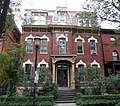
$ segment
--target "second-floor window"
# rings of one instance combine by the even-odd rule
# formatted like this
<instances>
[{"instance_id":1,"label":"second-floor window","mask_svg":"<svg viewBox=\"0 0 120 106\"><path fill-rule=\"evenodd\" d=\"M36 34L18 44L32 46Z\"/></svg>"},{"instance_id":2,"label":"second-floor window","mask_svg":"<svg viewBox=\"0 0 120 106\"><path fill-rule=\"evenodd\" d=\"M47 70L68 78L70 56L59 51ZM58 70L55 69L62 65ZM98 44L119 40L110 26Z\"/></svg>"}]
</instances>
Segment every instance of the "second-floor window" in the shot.
<instances>
[{"instance_id":1,"label":"second-floor window","mask_svg":"<svg viewBox=\"0 0 120 106\"><path fill-rule=\"evenodd\" d=\"M77 53L82 54L83 52L83 43L81 39L78 39L77 42Z\"/></svg>"},{"instance_id":2,"label":"second-floor window","mask_svg":"<svg viewBox=\"0 0 120 106\"><path fill-rule=\"evenodd\" d=\"M40 53L44 53L43 54L45 53L46 55L47 51L47 39L43 39L41 40Z\"/></svg>"},{"instance_id":3,"label":"second-floor window","mask_svg":"<svg viewBox=\"0 0 120 106\"><path fill-rule=\"evenodd\" d=\"M32 38L28 38L27 41L26 49L27 53L32 53L33 51L33 39Z\"/></svg>"},{"instance_id":4,"label":"second-floor window","mask_svg":"<svg viewBox=\"0 0 120 106\"><path fill-rule=\"evenodd\" d=\"M97 53L96 48L96 44L95 40L90 40L90 50L91 54L96 54Z\"/></svg>"},{"instance_id":5,"label":"second-floor window","mask_svg":"<svg viewBox=\"0 0 120 106\"><path fill-rule=\"evenodd\" d=\"M59 41L59 54L65 54L66 52L66 40L64 38L60 38Z\"/></svg>"}]
</instances>

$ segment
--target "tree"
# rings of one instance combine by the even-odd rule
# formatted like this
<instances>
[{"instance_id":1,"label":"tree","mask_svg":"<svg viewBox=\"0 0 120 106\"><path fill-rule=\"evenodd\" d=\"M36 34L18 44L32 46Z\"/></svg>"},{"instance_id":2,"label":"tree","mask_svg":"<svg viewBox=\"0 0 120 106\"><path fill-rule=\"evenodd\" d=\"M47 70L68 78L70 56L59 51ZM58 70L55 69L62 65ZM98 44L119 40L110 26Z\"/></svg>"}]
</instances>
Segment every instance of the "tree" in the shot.
<instances>
[{"instance_id":1,"label":"tree","mask_svg":"<svg viewBox=\"0 0 120 106\"><path fill-rule=\"evenodd\" d=\"M7 89L8 87L8 96L11 96L15 90L17 83L21 81L24 78L22 78L24 74L24 72L22 68L21 67L21 63L23 62L23 58L26 54L24 47L22 44L15 44L10 47L10 45L7 45L8 48L7 48L6 52L2 52L0 55L0 70L1 74L0 78L1 84L4 84L8 86Z\"/></svg>"},{"instance_id":2,"label":"tree","mask_svg":"<svg viewBox=\"0 0 120 106\"><path fill-rule=\"evenodd\" d=\"M120 33L120 0L86 0L84 3L83 7L85 10L86 11L90 12L94 12L97 16L100 21L100 23L104 21L108 21L108 22L113 23L118 26L116 27L115 31L117 35L116 37L116 41L114 45L118 43L120 39L120 35L119 37Z\"/></svg>"},{"instance_id":3,"label":"tree","mask_svg":"<svg viewBox=\"0 0 120 106\"><path fill-rule=\"evenodd\" d=\"M0 36L1 38L1 34L6 33L4 32L10 31L14 28L15 25L16 27L15 20L16 22L15 17L19 17L16 19L20 20L21 19L21 15L20 11L21 3L23 1L19 0L10 0L12 1L8 0L1 0L0 3ZM6 30L7 28L7 31Z\"/></svg>"},{"instance_id":4,"label":"tree","mask_svg":"<svg viewBox=\"0 0 120 106\"><path fill-rule=\"evenodd\" d=\"M84 7L84 9L88 11L95 12L97 15L99 17L103 20L107 20L113 22L120 23L120 0L86 0Z\"/></svg>"},{"instance_id":5,"label":"tree","mask_svg":"<svg viewBox=\"0 0 120 106\"><path fill-rule=\"evenodd\" d=\"M97 16L95 13L96 12L92 12L82 11L80 13L79 11L76 15L77 18L80 24L80 26L92 27L96 27L99 26Z\"/></svg>"}]
</instances>

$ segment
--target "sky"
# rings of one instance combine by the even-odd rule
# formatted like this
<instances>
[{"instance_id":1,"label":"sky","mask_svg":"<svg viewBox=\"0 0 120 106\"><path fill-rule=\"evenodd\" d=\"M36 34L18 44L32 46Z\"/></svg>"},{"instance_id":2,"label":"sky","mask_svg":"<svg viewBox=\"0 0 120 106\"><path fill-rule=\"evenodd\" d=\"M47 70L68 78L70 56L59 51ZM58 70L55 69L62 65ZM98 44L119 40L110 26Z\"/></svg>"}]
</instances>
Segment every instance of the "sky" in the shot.
<instances>
[{"instance_id":1,"label":"sky","mask_svg":"<svg viewBox=\"0 0 120 106\"><path fill-rule=\"evenodd\" d=\"M67 6L68 10L78 10L82 9L82 3L86 0L23 0L24 4L24 8L31 8L35 9L33 8L42 9L53 9L53 11L56 7L56 6L60 5L58 6Z\"/></svg>"}]
</instances>

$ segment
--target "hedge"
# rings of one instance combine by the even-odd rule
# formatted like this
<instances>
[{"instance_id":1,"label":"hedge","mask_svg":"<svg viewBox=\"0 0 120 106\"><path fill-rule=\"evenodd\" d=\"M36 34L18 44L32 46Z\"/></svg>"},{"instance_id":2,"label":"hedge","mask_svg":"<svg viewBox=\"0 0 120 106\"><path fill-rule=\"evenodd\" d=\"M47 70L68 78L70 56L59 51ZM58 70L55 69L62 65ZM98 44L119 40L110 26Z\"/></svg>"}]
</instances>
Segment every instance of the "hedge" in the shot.
<instances>
[{"instance_id":1,"label":"hedge","mask_svg":"<svg viewBox=\"0 0 120 106\"><path fill-rule=\"evenodd\" d=\"M32 101L33 97L21 96L15 96L6 98L5 96L0 96L0 106L32 106ZM36 96L36 106L53 106L54 102L53 100L53 96Z\"/></svg>"},{"instance_id":2,"label":"hedge","mask_svg":"<svg viewBox=\"0 0 120 106\"><path fill-rule=\"evenodd\" d=\"M120 94L116 94L102 95L82 95L81 93L77 93L76 97L76 101L79 106L113 106L119 102L120 102Z\"/></svg>"}]
</instances>

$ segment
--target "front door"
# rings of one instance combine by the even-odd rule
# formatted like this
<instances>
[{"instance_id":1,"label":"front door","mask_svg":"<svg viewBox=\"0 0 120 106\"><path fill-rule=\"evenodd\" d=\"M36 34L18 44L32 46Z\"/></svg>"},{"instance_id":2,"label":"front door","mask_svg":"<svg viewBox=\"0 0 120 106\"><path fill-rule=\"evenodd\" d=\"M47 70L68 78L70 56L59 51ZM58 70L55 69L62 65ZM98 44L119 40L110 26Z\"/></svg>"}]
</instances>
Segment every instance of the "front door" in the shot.
<instances>
[{"instance_id":1,"label":"front door","mask_svg":"<svg viewBox=\"0 0 120 106\"><path fill-rule=\"evenodd\" d=\"M68 80L67 70L68 72L68 66L65 64L58 64L57 67L57 82L58 86L63 87L67 87L68 83L67 78Z\"/></svg>"}]
</instances>

